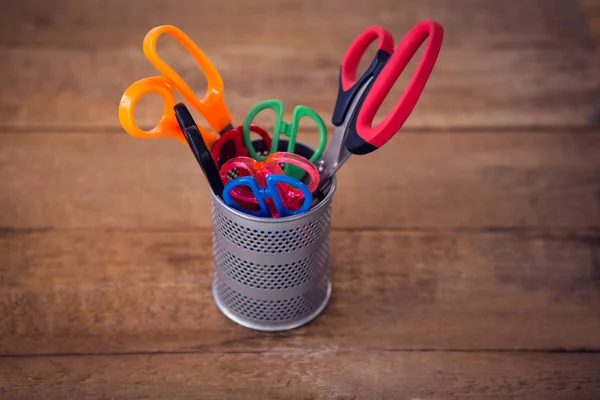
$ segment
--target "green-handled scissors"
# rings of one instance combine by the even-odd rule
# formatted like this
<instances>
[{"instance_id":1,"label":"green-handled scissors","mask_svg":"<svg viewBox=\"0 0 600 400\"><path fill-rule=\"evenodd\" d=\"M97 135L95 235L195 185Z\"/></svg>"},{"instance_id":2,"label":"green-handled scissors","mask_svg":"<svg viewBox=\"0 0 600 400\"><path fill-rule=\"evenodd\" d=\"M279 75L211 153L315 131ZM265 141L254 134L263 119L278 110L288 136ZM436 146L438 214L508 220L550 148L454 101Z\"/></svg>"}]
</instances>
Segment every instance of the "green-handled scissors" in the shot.
<instances>
[{"instance_id":1,"label":"green-handled scissors","mask_svg":"<svg viewBox=\"0 0 600 400\"><path fill-rule=\"evenodd\" d=\"M279 139L282 134L289 137L287 152L294 153L299 125L300 119L304 117L308 117L316 122L320 136L319 143L313 155L309 159L313 164L319 160L325 149L327 142L327 129L323 120L315 111L306 106L300 105L296 106L293 111L292 120L292 124L283 121L284 105L282 101L271 99L259 103L251 108L244 121L243 128L243 139L248 151L249 155L256 160L260 161L264 161L267 156L278 151ZM250 137L250 127L252 122L256 115L266 109L274 109L276 116L272 140L268 155L260 156L255 150ZM305 173L304 170L295 166L287 163L284 168L284 173L287 175L300 180Z\"/></svg>"}]
</instances>

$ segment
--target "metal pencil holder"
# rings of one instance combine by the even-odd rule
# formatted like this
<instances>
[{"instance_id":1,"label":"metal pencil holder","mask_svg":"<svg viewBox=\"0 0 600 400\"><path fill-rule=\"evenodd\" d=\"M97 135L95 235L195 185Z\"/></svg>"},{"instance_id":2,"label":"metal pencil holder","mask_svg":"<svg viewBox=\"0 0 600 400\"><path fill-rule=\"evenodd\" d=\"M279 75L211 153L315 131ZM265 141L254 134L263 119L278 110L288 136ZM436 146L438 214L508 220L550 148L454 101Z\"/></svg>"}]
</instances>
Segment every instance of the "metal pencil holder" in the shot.
<instances>
[{"instance_id":1,"label":"metal pencil holder","mask_svg":"<svg viewBox=\"0 0 600 400\"><path fill-rule=\"evenodd\" d=\"M213 296L218 307L228 318L245 327L263 331L282 331L302 326L317 317L325 309L331 294L331 285L328 266L332 201L336 186L334 177L328 193L306 213L282 218L260 218L240 212L226 205L223 200L212 193L213 248L215 267L215 275L212 287ZM312 148L297 142L295 152L309 159L313 152ZM256 151L265 155L264 142L253 141ZM280 140L279 151L286 151L287 141Z\"/></svg>"}]
</instances>

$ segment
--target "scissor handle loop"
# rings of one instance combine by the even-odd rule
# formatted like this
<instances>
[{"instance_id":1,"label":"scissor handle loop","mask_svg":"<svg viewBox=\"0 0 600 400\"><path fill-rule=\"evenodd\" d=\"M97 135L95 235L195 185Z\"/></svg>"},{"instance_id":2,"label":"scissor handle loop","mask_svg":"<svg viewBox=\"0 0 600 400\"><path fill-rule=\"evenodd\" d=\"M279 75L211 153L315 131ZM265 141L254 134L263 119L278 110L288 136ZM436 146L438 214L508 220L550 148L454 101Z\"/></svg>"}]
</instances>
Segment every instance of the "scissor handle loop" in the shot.
<instances>
[{"instance_id":1,"label":"scissor handle loop","mask_svg":"<svg viewBox=\"0 0 600 400\"><path fill-rule=\"evenodd\" d=\"M228 184L228 174L232 169L237 168L240 172L244 171L249 175L256 179L260 187L265 187L267 177L272 174L285 174L279 164L289 164L297 166L305 173L309 173L310 181L307 186L308 190L312 193L317 189L319 183L320 177L316 166L303 157L296 154L284 152L279 152L269 155L264 161L260 162L248 157L236 157L225 162L220 169L220 175L224 184ZM294 186L284 184L276 186L287 209L297 209L304 196L302 192ZM237 200L246 204L256 205L258 202L248 188L239 187L234 190L232 196Z\"/></svg>"},{"instance_id":2,"label":"scissor handle loop","mask_svg":"<svg viewBox=\"0 0 600 400\"><path fill-rule=\"evenodd\" d=\"M319 144L314 152L308 160L313 163L320 159L326 147L327 141L327 129L324 121L319 114L309 107L303 105L299 105L294 108L292 119L292 127L288 135L290 139L287 150L290 153L294 153L300 121L302 117L307 117L313 120L317 126L319 134ZM297 180L301 176L299 172L290 166L290 170L285 169L286 175L295 177Z\"/></svg>"},{"instance_id":3,"label":"scissor handle loop","mask_svg":"<svg viewBox=\"0 0 600 400\"><path fill-rule=\"evenodd\" d=\"M244 176L232 180L225 185L223 193L223 198L226 204L235 209L259 217L267 217L271 215L263 194L254 176ZM253 210L245 207L239 204L233 199L232 192L239 187L245 187L249 188L257 202L260 210Z\"/></svg>"},{"instance_id":4,"label":"scissor handle loop","mask_svg":"<svg viewBox=\"0 0 600 400\"><path fill-rule=\"evenodd\" d=\"M174 138L187 145L187 143L180 130L176 118L172 111L176 102L173 89L170 83L160 76L155 76L138 80L129 86L124 93L119 104L119 119L123 128L129 135L139 138L144 138L162 136L169 136ZM163 101L163 113L160 120L155 127L148 131L142 130L135 121L135 108L140 99L148 93L154 93L159 95Z\"/></svg>"},{"instance_id":5,"label":"scissor handle loop","mask_svg":"<svg viewBox=\"0 0 600 400\"><path fill-rule=\"evenodd\" d=\"M255 150L251 142L249 127L254 118L262 111L266 109L271 109L275 111L275 120L272 140L269 149L269 154L273 154L277 152L279 148L279 140L281 135L288 137L287 152L294 153L297 141L297 137L300 120L305 117L312 119L316 123L319 133L319 144L309 160L314 163L320 158L325 150L327 142L327 129L325 123L318 113L306 106L302 105L296 106L293 111L291 124L283 121L284 105L281 100L269 99L261 102L254 106L249 112L246 117L242 128L243 140L248 150L248 154L253 158L260 161L264 161L267 156L259 155ZM284 169L284 173L289 176L300 179L304 173L301 169L297 168L292 165L287 165Z\"/></svg>"},{"instance_id":6,"label":"scissor handle loop","mask_svg":"<svg viewBox=\"0 0 600 400\"><path fill-rule=\"evenodd\" d=\"M263 164L249 157L242 156L238 156L225 162L220 169L220 176L224 183L227 183L227 175L232 169L236 169L246 171L249 175L258 179L262 185L264 183L263 174Z\"/></svg>"},{"instance_id":7,"label":"scissor handle loop","mask_svg":"<svg viewBox=\"0 0 600 400\"><path fill-rule=\"evenodd\" d=\"M228 142L232 142L234 146L236 156L248 156L248 150L243 142L242 135L242 127L241 125L236 128L226 132L217 139L211 150L212 157L217 165L218 165L223 146ZM269 148L271 145L271 139L268 133L264 129L257 125L252 124L250 127L250 131L259 135L265 144L265 148Z\"/></svg>"},{"instance_id":8,"label":"scissor handle loop","mask_svg":"<svg viewBox=\"0 0 600 400\"><path fill-rule=\"evenodd\" d=\"M398 132L413 110L430 76L439 54L441 48L444 32L442 26L430 19L419 23L408 33L398 45L380 73L376 74L374 82L362 105L356 120L356 133L366 144L362 146L351 146L347 149L355 154L365 154L382 146ZM429 39L421 59L406 89L392 110L376 127L372 127L373 120L385 98L402 72L426 39Z\"/></svg>"},{"instance_id":9,"label":"scissor handle loop","mask_svg":"<svg viewBox=\"0 0 600 400\"><path fill-rule=\"evenodd\" d=\"M235 128L226 132L219 137L214 144L211 149L211 155L215 163L218 166L222 148L226 144L232 142L235 150L236 156L247 156L247 152L246 148L243 144L239 133Z\"/></svg>"},{"instance_id":10,"label":"scissor handle loop","mask_svg":"<svg viewBox=\"0 0 600 400\"><path fill-rule=\"evenodd\" d=\"M238 169L238 177L249 175L256 179L261 187L266 185L264 167L263 163L246 156L238 156L228 160L220 167L220 176L222 181L225 185L229 182L228 173L233 169ZM247 204L256 205L257 201L254 197L252 193L248 188L241 187L234 190L234 197L238 200Z\"/></svg>"},{"instance_id":11,"label":"scissor handle loop","mask_svg":"<svg viewBox=\"0 0 600 400\"><path fill-rule=\"evenodd\" d=\"M383 51L389 55L393 50L394 46L394 42L392 34L381 26L373 26L368 28L356 37L348 49L341 63L341 87L343 91L347 91L357 83L357 70L361 59L369 46L374 40L378 40L378 44L377 51Z\"/></svg>"},{"instance_id":12,"label":"scissor handle loop","mask_svg":"<svg viewBox=\"0 0 600 400\"><path fill-rule=\"evenodd\" d=\"M385 63L390 56L393 50L393 38L392 34L381 26L371 26L356 37L349 47L342 60L340 69L338 93L331 121L333 125L338 126L342 125L348 114L351 105L359 91L376 72L381 65ZM376 52L370 64L361 75L357 78L357 72L360 61L371 43L376 40L378 40Z\"/></svg>"},{"instance_id":13,"label":"scissor handle loop","mask_svg":"<svg viewBox=\"0 0 600 400\"><path fill-rule=\"evenodd\" d=\"M279 213L282 217L299 214L307 211L310 209L312 202L312 194L309 188L300 181L289 176L278 174L271 174L266 177L267 187L265 190L267 196L272 198ZM301 206L297 209L290 209L285 206L279 193L277 187L277 183L284 183L300 190L303 196L303 201Z\"/></svg>"},{"instance_id":14,"label":"scissor handle loop","mask_svg":"<svg viewBox=\"0 0 600 400\"><path fill-rule=\"evenodd\" d=\"M307 159L299 155L288 152L277 152L268 156L264 163L268 167L272 169L279 168L279 164L288 164L296 166L301 169L304 173L308 173L310 178L310 182L307 186L310 191L314 192L318 186L320 177L317 167Z\"/></svg>"},{"instance_id":15,"label":"scissor handle loop","mask_svg":"<svg viewBox=\"0 0 600 400\"><path fill-rule=\"evenodd\" d=\"M220 132L230 124L232 119L231 115L225 104L224 97L224 84L222 78L210 60L200 48L180 29L172 25L162 25L151 29L146 35L143 42L143 52L150 61L178 91L186 101L201 113L215 131ZM207 84L207 90L204 98L200 100L186 82L163 60L159 56L156 49L158 38L164 33L169 34L179 42L193 57L206 76Z\"/></svg>"},{"instance_id":16,"label":"scissor handle loop","mask_svg":"<svg viewBox=\"0 0 600 400\"><path fill-rule=\"evenodd\" d=\"M264 161L267 156L264 156L257 153L252 143L250 135L250 127L252 122L257 115L264 110L271 109L275 111L275 118L274 131L270 147L268 148L270 154L276 152L278 148L281 129L281 124L283 121L284 106L282 101L273 99L260 102L250 109L244 120L242 127L242 134L244 143L248 151L248 154L254 159L260 161Z\"/></svg>"},{"instance_id":17,"label":"scissor handle loop","mask_svg":"<svg viewBox=\"0 0 600 400\"><path fill-rule=\"evenodd\" d=\"M248 176L237 178L231 181L225 186L223 194L224 200L229 206L237 210L259 217L266 217L273 216L268 207L266 200L268 198L272 199L279 216L283 217L298 214L309 210L312 202L312 194L306 185L299 181L286 175L274 174L269 174L266 179L266 187L260 187L254 177ZM287 209L283 202L277 189L277 183L283 183L294 186L300 190L304 196L304 200L301 207L296 210ZM232 197L232 191L239 186L245 186L249 188L258 202L259 210L254 210L248 209L238 204Z\"/></svg>"},{"instance_id":18,"label":"scissor handle loop","mask_svg":"<svg viewBox=\"0 0 600 400\"><path fill-rule=\"evenodd\" d=\"M269 156L264 162L269 169L276 173L284 174L279 165L284 164L284 169L289 166L297 169L301 177L308 172L310 180L307 186L311 193L317 189L320 181L320 175L316 166L305 158L297 154L286 152L277 152ZM302 192L296 187L289 185L279 185L278 188L280 193L280 197L284 199L284 203L287 209L298 209L302 203L304 196Z\"/></svg>"},{"instance_id":19,"label":"scissor handle loop","mask_svg":"<svg viewBox=\"0 0 600 400\"><path fill-rule=\"evenodd\" d=\"M140 138L150 138L164 136L172 137L176 139L187 146L187 142L180 129L177 121L173 112L173 108L176 102L172 85L161 76L155 76L138 80L129 86L123 94L119 104L119 120L124 130L133 137ZM142 97L151 93L158 94L163 101L163 112L160 120L153 128L147 131L140 128L135 120L135 109L137 104ZM198 127L207 146L211 147L215 142L217 138L214 133L200 127Z\"/></svg>"}]
</instances>

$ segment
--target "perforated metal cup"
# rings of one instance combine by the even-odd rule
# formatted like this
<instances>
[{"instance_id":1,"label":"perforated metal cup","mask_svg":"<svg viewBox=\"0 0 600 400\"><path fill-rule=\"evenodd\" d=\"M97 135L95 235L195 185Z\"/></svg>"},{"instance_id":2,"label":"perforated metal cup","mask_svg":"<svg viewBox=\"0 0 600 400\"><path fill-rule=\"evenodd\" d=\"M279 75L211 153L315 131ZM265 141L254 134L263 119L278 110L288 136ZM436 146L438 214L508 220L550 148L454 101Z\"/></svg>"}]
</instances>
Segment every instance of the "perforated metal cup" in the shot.
<instances>
[{"instance_id":1,"label":"perforated metal cup","mask_svg":"<svg viewBox=\"0 0 600 400\"><path fill-rule=\"evenodd\" d=\"M265 331L282 331L302 326L317 317L327 305L331 292L328 261L332 201L335 187L335 178L325 198L307 212L299 215L280 218L261 218L240 212L226 205L222 199L212 194L213 247L215 267L215 275L213 283L213 296L218 307L228 318L245 327ZM308 158L314 150L297 142L295 152ZM255 149L264 153L263 141L255 141ZM284 152L288 141L281 141L279 149Z\"/></svg>"}]
</instances>

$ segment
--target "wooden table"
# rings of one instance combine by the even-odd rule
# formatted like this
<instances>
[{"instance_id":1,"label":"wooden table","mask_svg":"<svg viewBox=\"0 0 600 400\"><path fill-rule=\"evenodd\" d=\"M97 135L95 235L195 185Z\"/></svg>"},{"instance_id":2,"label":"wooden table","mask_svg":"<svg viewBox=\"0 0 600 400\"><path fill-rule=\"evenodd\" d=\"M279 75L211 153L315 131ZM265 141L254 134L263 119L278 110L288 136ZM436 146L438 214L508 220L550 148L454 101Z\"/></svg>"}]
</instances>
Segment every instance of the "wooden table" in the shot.
<instances>
[{"instance_id":1,"label":"wooden table","mask_svg":"<svg viewBox=\"0 0 600 400\"><path fill-rule=\"evenodd\" d=\"M597 1L545 0L450 0L291 1L52 1L21 0L4 4L0 16L0 353L0 396L7 399L247 399L450 399L455 398L600 399L600 68L598 47L600 7ZM339 173L331 240L332 300L323 314L310 325L284 333L259 333L236 325L216 310L210 289L213 273L209 192L189 149L172 139L140 140L125 135L117 118L117 104L125 88L136 79L157 74L141 52L144 34L155 25L174 23L198 42L224 76L227 102L237 124L253 104L271 97L284 100L288 119L294 105L307 104L329 120L337 90L339 62L352 39L367 26L381 23L399 39L417 22L429 17L443 24L446 34L441 56L421 100L401 133L375 154L352 158ZM199 94L205 82L192 59L166 38L158 48ZM146 101L138 116L148 127L157 121L162 105L157 98ZM308 125L300 139L315 145L317 133ZM410 75L394 86L391 96L400 94ZM378 118L390 110L394 101L386 101Z\"/></svg>"}]
</instances>

